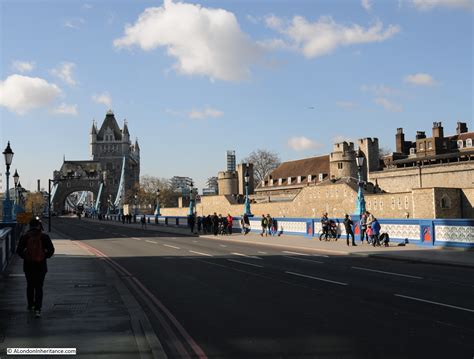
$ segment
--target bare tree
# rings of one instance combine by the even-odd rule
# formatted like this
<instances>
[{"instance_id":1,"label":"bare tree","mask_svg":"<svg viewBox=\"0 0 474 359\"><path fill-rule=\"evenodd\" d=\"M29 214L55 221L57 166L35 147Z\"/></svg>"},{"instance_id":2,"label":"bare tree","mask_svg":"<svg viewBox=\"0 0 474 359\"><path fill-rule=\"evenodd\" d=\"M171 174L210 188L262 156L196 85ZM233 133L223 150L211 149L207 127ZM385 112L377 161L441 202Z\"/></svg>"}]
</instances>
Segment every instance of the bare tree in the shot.
<instances>
[{"instance_id":1,"label":"bare tree","mask_svg":"<svg viewBox=\"0 0 474 359\"><path fill-rule=\"evenodd\" d=\"M383 157L391 154L392 152L392 150L390 148L386 147L380 147L379 150L379 158L383 158Z\"/></svg>"},{"instance_id":2,"label":"bare tree","mask_svg":"<svg viewBox=\"0 0 474 359\"><path fill-rule=\"evenodd\" d=\"M206 182L208 188L215 188L217 191L218 187L218 178L215 176L211 177L209 177Z\"/></svg>"},{"instance_id":3,"label":"bare tree","mask_svg":"<svg viewBox=\"0 0 474 359\"><path fill-rule=\"evenodd\" d=\"M42 212L44 207L47 202L44 198L41 192L31 192L27 194L25 205L25 208L26 212L31 212L36 215L40 214Z\"/></svg>"},{"instance_id":4,"label":"bare tree","mask_svg":"<svg viewBox=\"0 0 474 359\"><path fill-rule=\"evenodd\" d=\"M156 177L148 175L143 175L140 180L140 188L137 194L138 196L139 203L144 204L152 204L156 203L157 193L159 189L160 206L164 207L172 207L177 206L178 202L179 193L176 193L171 187L169 179L161 178Z\"/></svg>"},{"instance_id":5,"label":"bare tree","mask_svg":"<svg viewBox=\"0 0 474 359\"><path fill-rule=\"evenodd\" d=\"M244 162L253 163L254 172L255 186L267 177L274 169L280 165L281 161L278 155L274 152L262 149L258 149L250 153L248 157L244 159Z\"/></svg>"}]
</instances>

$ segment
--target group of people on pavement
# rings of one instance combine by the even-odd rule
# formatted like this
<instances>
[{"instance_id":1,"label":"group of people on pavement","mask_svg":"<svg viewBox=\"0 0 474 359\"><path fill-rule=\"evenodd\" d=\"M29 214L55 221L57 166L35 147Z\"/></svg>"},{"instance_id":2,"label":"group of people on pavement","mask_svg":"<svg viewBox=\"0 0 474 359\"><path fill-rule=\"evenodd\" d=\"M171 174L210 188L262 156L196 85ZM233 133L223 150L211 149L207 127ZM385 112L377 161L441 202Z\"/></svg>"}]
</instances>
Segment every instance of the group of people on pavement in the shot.
<instances>
[{"instance_id":1,"label":"group of people on pavement","mask_svg":"<svg viewBox=\"0 0 474 359\"><path fill-rule=\"evenodd\" d=\"M278 224L276 219L270 216L270 214L264 215L266 214L262 214L261 223L262 233L261 231L260 236L269 236L267 235L273 236L277 234L278 230Z\"/></svg>"},{"instance_id":2,"label":"group of people on pavement","mask_svg":"<svg viewBox=\"0 0 474 359\"><path fill-rule=\"evenodd\" d=\"M197 216L194 214L188 215L188 226L190 229L191 233L198 233L220 235L231 235L233 231L233 218L229 212L225 218L222 214L217 215L215 211L214 214L205 216ZM197 232L194 230L197 226Z\"/></svg>"},{"instance_id":3,"label":"group of people on pavement","mask_svg":"<svg viewBox=\"0 0 474 359\"><path fill-rule=\"evenodd\" d=\"M365 211L361 216L360 223L361 243L363 243L365 239L368 244L372 244L374 246L381 246L380 239L381 226L379 222L369 211ZM323 213L321 220L321 225L322 229L319 236L319 240L321 241L324 235L326 241L330 240L331 237L337 241L338 236L337 233L337 226L336 222L328 218L328 213ZM349 246L349 239L350 237L352 246L356 246L354 232L354 222L349 214L346 214L343 222L346 234L347 245ZM388 241L384 243L387 245Z\"/></svg>"}]
</instances>

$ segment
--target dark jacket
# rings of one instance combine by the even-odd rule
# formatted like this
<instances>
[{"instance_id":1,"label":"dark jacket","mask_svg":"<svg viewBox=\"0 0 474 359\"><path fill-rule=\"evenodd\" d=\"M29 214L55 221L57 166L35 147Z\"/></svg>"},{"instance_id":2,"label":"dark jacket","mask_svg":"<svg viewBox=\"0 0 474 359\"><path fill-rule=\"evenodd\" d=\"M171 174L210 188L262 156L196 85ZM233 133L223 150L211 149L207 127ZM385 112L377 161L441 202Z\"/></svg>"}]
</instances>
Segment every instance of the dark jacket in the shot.
<instances>
[{"instance_id":1,"label":"dark jacket","mask_svg":"<svg viewBox=\"0 0 474 359\"><path fill-rule=\"evenodd\" d=\"M38 235L38 232L42 232L38 229L31 229L21 236L17 249L17 253L20 257L24 259L23 268L23 272L47 272L47 258L51 258L55 251L53 244L50 238L47 234L41 233L41 239L43 248L45 252L45 259L38 263L28 261L25 257L26 246L29 238Z\"/></svg>"},{"instance_id":2,"label":"dark jacket","mask_svg":"<svg viewBox=\"0 0 474 359\"><path fill-rule=\"evenodd\" d=\"M344 223L345 228L346 232L347 233L351 233L353 230L352 231L353 221L349 218L345 218L343 223Z\"/></svg>"}]
</instances>

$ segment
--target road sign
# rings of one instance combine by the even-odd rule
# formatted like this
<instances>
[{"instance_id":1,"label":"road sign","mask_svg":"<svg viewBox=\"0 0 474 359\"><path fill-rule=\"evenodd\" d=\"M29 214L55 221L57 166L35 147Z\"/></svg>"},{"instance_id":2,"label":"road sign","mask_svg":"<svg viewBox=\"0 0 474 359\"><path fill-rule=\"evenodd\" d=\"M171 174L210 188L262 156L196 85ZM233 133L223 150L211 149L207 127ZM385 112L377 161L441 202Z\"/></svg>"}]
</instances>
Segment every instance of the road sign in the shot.
<instances>
[{"instance_id":1,"label":"road sign","mask_svg":"<svg viewBox=\"0 0 474 359\"><path fill-rule=\"evenodd\" d=\"M22 224L28 224L33 217L33 213L29 212L25 212L21 213L17 213L16 218L17 216L17 223Z\"/></svg>"}]
</instances>

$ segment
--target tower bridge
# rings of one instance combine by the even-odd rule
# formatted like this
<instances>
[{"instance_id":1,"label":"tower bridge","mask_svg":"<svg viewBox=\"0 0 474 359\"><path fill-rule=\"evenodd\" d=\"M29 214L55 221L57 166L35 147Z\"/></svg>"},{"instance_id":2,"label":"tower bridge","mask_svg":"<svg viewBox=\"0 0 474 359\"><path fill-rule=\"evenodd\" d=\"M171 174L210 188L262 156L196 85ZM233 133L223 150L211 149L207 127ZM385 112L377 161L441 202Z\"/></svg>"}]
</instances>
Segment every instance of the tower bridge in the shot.
<instances>
[{"instance_id":1,"label":"tower bridge","mask_svg":"<svg viewBox=\"0 0 474 359\"><path fill-rule=\"evenodd\" d=\"M64 160L60 169L54 172L53 177L56 180L52 192L51 204L54 211L61 213L65 210L67 196L75 192L92 192L94 199L94 208L102 213L110 209L110 205L114 208L122 208L126 193L138 187L140 171L140 148L137 139L132 145L126 119L122 128L120 128L113 112L109 109L99 130L94 120L89 134L90 144L90 160L68 161Z\"/></svg>"}]
</instances>

